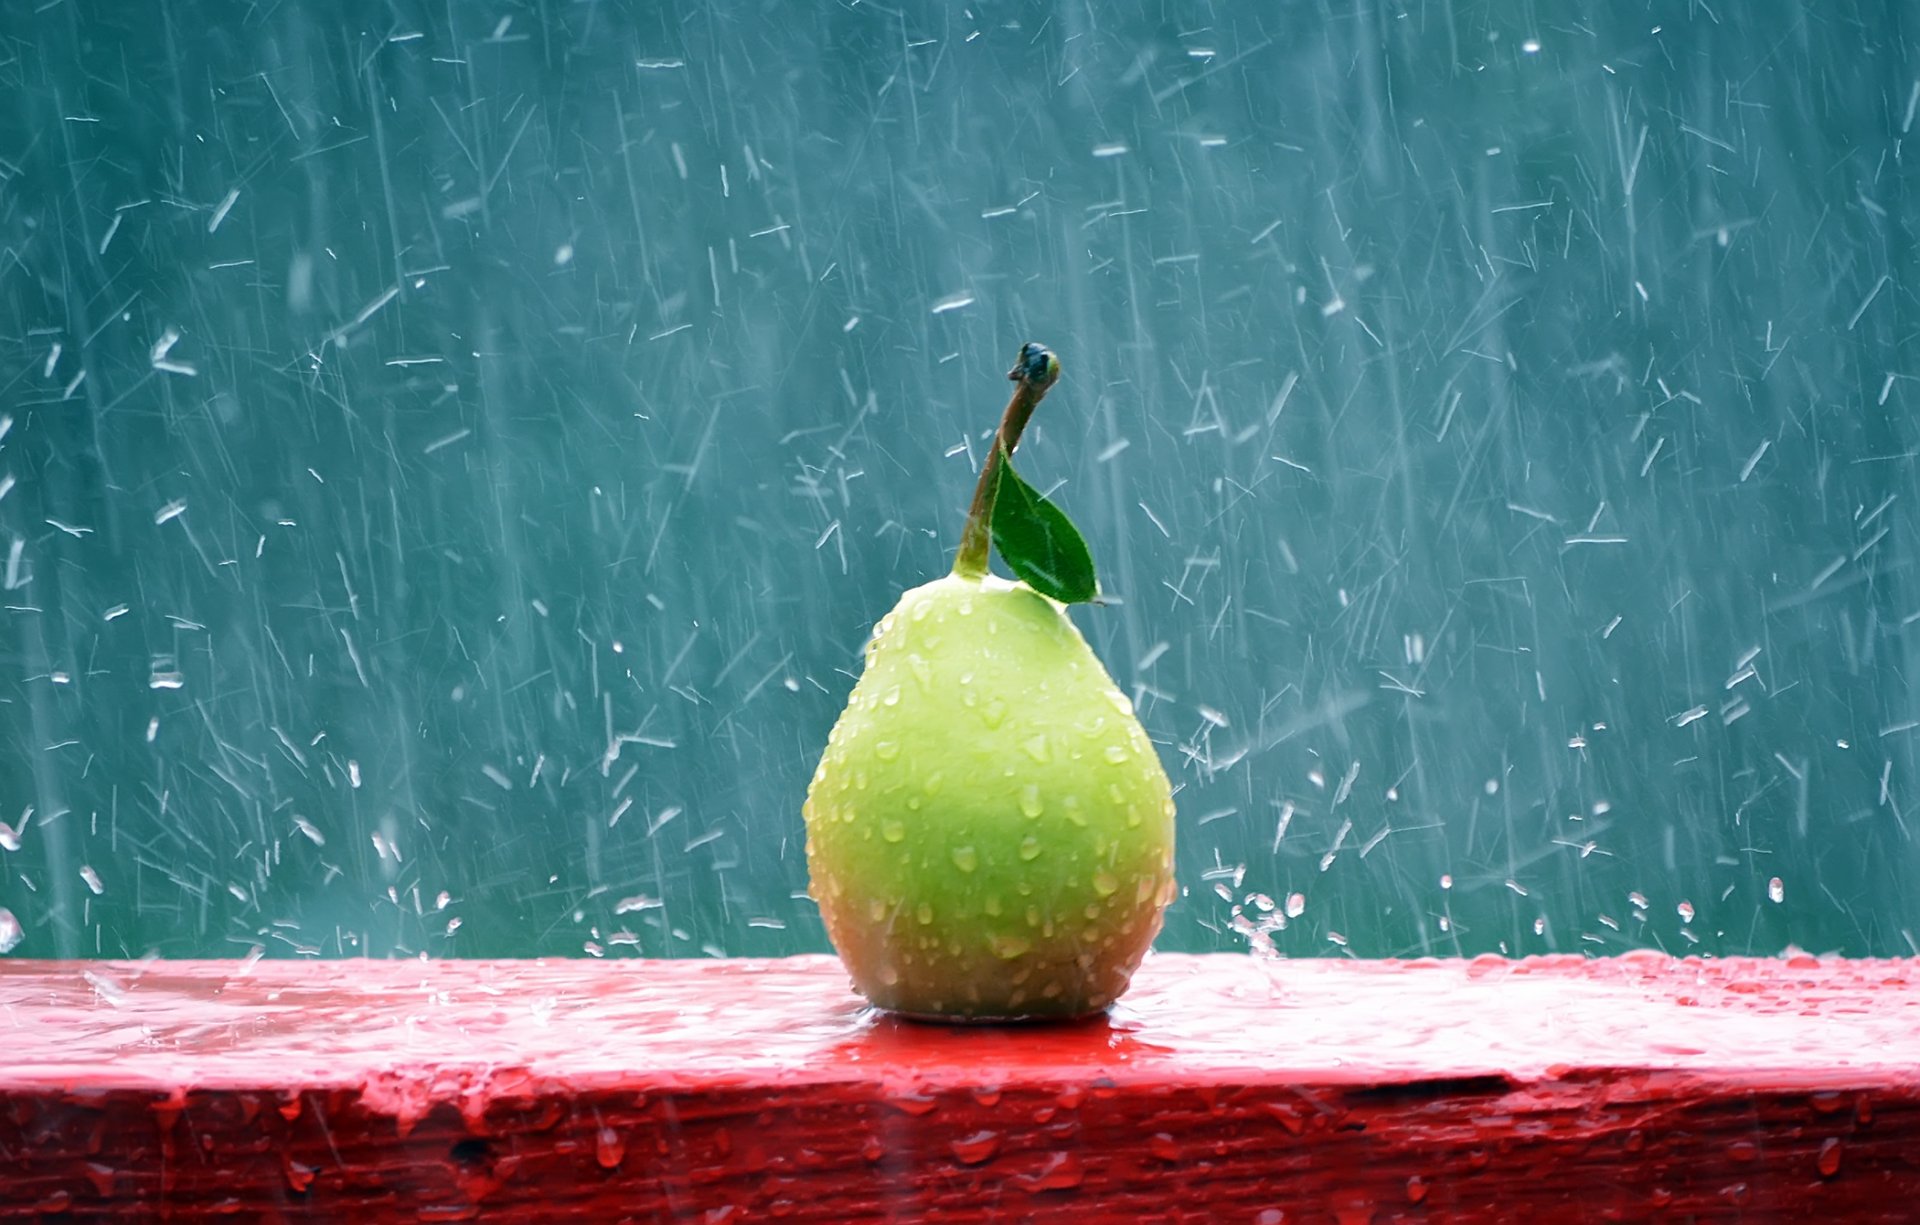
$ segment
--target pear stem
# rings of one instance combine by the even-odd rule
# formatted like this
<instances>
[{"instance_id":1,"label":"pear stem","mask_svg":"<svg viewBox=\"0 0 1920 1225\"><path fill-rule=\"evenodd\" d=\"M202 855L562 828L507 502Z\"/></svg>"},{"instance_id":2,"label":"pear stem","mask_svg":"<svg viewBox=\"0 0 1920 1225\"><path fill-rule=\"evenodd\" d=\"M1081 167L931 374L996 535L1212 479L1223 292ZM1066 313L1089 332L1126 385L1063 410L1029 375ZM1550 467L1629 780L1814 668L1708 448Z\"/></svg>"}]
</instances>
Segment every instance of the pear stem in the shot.
<instances>
[{"instance_id":1,"label":"pear stem","mask_svg":"<svg viewBox=\"0 0 1920 1225\"><path fill-rule=\"evenodd\" d=\"M988 573L992 515L1001 467L1016 448L1032 413L1060 376L1060 362L1044 345L1031 342L1024 343L1008 376L1016 385L998 427L990 453L980 472L953 567L953 575L979 579Z\"/></svg>"}]
</instances>

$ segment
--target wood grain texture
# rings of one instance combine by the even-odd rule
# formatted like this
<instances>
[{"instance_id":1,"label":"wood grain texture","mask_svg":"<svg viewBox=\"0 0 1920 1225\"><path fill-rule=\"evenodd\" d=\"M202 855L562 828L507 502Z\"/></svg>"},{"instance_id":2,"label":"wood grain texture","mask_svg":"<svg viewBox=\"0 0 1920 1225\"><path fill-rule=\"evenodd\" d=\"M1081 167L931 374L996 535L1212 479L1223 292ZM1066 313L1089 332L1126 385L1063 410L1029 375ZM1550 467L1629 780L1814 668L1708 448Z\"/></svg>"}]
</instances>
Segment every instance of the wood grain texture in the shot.
<instances>
[{"instance_id":1,"label":"wood grain texture","mask_svg":"<svg viewBox=\"0 0 1920 1225\"><path fill-rule=\"evenodd\" d=\"M1296 1223L1571 1221L1913 1220L1920 1216L1920 964L1910 961L1692 960L1636 955L1595 961L1278 962L1231 956L1154 956L1110 1017L1066 1026L947 1028L899 1021L864 1010L832 959L688 962L0 962L0 1219L954 1222L1041 1220Z\"/></svg>"}]
</instances>

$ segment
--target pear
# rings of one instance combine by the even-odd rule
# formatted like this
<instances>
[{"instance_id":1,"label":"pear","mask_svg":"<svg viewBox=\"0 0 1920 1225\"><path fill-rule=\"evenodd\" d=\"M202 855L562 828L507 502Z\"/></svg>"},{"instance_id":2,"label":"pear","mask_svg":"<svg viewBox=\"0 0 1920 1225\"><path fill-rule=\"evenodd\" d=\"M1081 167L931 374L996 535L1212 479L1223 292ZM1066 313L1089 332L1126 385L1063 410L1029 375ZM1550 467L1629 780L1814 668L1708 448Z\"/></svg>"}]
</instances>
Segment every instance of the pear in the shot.
<instances>
[{"instance_id":1,"label":"pear","mask_svg":"<svg viewBox=\"0 0 1920 1225\"><path fill-rule=\"evenodd\" d=\"M907 591L871 634L861 675L812 778L804 807L811 886L831 940L860 992L880 1008L926 1019L977 1021L1082 1016L1103 1010L1122 994L1161 925L1163 909L1173 896L1174 807L1169 780L1138 718L1058 601L1027 583L986 574L983 536L975 558L963 553L953 574ZM1019 434L1004 422L994 458L1006 463ZM1026 382L1014 397L1040 398Z\"/></svg>"}]
</instances>

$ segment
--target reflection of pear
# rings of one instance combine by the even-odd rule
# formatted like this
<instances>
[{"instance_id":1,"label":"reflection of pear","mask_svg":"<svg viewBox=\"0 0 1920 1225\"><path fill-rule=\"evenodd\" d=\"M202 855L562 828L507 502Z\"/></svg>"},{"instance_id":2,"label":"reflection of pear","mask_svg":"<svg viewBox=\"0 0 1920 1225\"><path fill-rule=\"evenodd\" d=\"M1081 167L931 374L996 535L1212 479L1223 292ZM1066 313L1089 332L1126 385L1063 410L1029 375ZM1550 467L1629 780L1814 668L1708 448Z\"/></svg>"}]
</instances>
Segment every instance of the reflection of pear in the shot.
<instances>
[{"instance_id":1,"label":"reflection of pear","mask_svg":"<svg viewBox=\"0 0 1920 1225\"><path fill-rule=\"evenodd\" d=\"M805 807L812 889L832 940L861 992L881 1008L955 1020L1083 1015L1104 1008L1121 994L1160 926L1162 909L1173 895L1174 810L1168 778L1132 709L1060 606L1021 583L955 574L910 590L878 625L867 649L867 664L812 779Z\"/></svg>"}]
</instances>

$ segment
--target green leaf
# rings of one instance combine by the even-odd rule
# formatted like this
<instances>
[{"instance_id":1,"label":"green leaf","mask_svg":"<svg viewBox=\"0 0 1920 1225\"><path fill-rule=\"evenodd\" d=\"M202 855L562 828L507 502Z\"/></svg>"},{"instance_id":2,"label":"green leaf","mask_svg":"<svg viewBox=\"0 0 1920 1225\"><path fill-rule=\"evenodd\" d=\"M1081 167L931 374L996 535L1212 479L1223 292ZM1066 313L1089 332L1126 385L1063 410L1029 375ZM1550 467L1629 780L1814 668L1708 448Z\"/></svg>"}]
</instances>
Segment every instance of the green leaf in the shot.
<instances>
[{"instance_id":1,"label":"green leaf","mask_svg":"<svg viewBox=\"0 0 1920 1225\"><path fill-rule=\"evenodd\" d=\"M1002 457L991 520L992 541L1016 576L1041 593L1065 604L1095 601L1099 593L1094 564L1085 541L1065 513L1021 478L1007 457Z\"/></svg>"}]
</instances>

